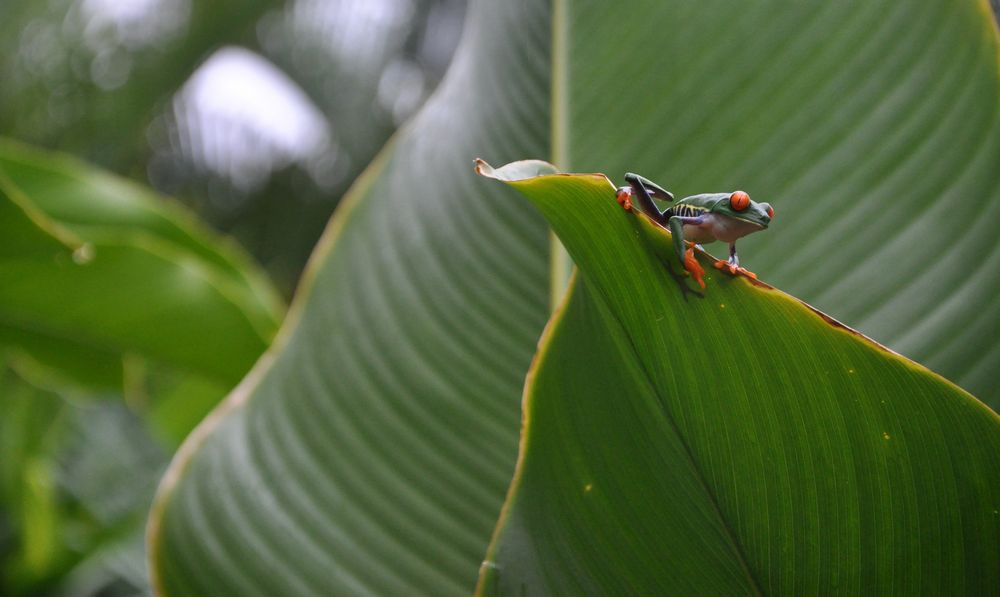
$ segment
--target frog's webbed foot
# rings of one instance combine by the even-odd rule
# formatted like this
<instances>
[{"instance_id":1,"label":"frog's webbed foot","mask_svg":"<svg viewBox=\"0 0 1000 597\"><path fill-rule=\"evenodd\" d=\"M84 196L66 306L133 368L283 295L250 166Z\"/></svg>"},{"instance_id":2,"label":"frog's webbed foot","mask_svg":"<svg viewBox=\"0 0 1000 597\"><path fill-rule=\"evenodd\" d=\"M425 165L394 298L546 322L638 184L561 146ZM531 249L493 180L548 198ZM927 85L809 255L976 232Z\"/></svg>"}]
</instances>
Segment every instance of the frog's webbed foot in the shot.
<instances>
[{"instance_id":1,"label":"frog's webbed foot","mask_svg":"<svg viewBox=\"0 0 1000 597\"><path fill-rule=\"evenodd\" d=\"M734 276L741 275L753 280L757 279L756 274L744 268L740 267L737 253L735 243L730 243L729 248L729 257L728 261L718 260L714 263L714 267L720 270L725 271Z\"/></svg>"},{"instance_id":2,"label":"frog's webbed foot","mask_svg":"<svg viewBox=\"0 0 1000 597\"><path fill-rule=\"evenodd\" d=\"M690 247L685 250L683 263L685 270L686 269L704 291L705 285L703 278L705 272L695 257L693 248Z\"/></svg>"},{"instance_id":3,"label":"frog's webbed foot","mask_svg":"<svg viewBox=\"0 0 1000 597\"><path fill-rule=\"evenodd\" d=\"M741 275L753 280L757 279L756 274L749 270L731 262L722 260L718 260L713 263L715 268L728 273L731 275L736 276Z\"/></svg>"},{"instance_id":4,"label":"frog's webbed foot","mask_svg":"<svg viewBox=\"0 0 1000 597\"><path fill-rule=\"evenodd\" d=\"M631 200L632 196L632 187L623 186L618 188L616 191L616 201L622 206L625 211L632 211L632 204Z\"/></svg>"}]
</instances>

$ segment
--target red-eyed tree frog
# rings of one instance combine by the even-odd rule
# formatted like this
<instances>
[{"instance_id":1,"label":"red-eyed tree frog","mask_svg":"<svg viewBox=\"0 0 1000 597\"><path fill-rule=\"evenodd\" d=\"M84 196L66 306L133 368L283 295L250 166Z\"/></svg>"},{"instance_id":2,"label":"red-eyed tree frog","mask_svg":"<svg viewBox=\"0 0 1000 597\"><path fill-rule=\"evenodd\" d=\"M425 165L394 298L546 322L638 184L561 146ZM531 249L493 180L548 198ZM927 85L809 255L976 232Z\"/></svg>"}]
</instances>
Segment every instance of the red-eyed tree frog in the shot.
<instances>
[{"instance_id":1,"label":"red-eyed tree frog","mask_svg":"<svg viewBox=\"0 0 1000 597\"><path fill-rule=\"evenodd\" d=\"M756 280L756 275L740 266L735 244L736 240L751 233L767 228L775 212L768 203L758 203L750 199L748 194L742 191L701 194L683 198L662 212L656 206L651 197L669 201L674 201L673 195L649 180L633 173L626 173L625 180L630 184L616 189L616 198L626 211L632 211L634 198L642 212L660 225L671 230L675 252L686 269L704 290L705 286L702 278L704 271L695 259L692 247L685 249L684 241L689 241L689 245L708 243L718 240L729 244L729 261L717 260L714 265L717 269L728 270L731 275L741 274Z\"/></svg>"}]
</instances>

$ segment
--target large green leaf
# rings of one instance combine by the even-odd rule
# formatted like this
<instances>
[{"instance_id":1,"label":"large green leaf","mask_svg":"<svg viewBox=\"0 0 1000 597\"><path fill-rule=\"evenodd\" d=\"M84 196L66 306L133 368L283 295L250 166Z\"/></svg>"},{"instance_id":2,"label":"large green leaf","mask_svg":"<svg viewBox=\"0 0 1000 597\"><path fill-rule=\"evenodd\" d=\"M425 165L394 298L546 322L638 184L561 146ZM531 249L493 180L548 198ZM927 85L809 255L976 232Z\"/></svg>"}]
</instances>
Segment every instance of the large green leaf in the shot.
<instances>
[{"instance_id":1,"label":"large green leaf","mask_svg":"<svg viewBox=\"0 0 1000 597\"><path fill-rule=\"evenodd\" d=\"M522 380L548 312L547 228L529 206L511 200L509 191L472 178L472 157L486 148L506 157L547 153L547 57L549 26L546 6L523 3L481 3L474 6L463 48L433 101L392 143L344 201L314 256L285 327L268 356L181 449L165 479L150 523L151 567L157 588L169 594L411 593L466 594L471 591L515 463ZM444 143L441 130L462 129ZM482 68L494 59L503 67Z\"/></svg>"},{"instance_id":2,"label":"large green leaf","mask_svg":"<svg viewBox=\"0 0 1000 597\"><path fill-rule=\"evenodd\" d=\"M603 175L525 177L524 164L512 164L494 174L511 182L539 207L581 270L565 309L549 326L526 387L525 427L519 466L481 586L483 592L509 594L813 594L836 586L838 593L985 594L1000 585L1000 532L995 505L1000 502L1000 417L959 388L773 288L715 272L704 257L708 287L702 301L681 293L667 266L682 271L670 250L669 234L644 217L628 215L614 201L614 187Z\"/></svg>"},{"instance_id":3,"label":"large green leaf","mask_svg":"<svg viewBox=\"0 0 1000 597\"><path fill-rule=\"evenodd\" d=\"M137 186L86 167L61 156L43 153L6 141L0 142L0 231L5 237L0 249L0 345L48 366L56 373L92 386L121 387L121 355L135 354L234 385L269 343L281 318L281 306L272 288L234 247L200 229L187 214Z\"/></svg>"},{"instance_id":4,"label":"large green leaf","mask_svg":"<svg viewBox=\"0 0 1000 597\"><path fill-rule=\"evenodd\" d=\"M457 593L470 589L514 459L521 383L545 312L548 273L544 225L501 191L472 180L468 161L478 154L497 162L547 156L567 170L645 173L682 195L738 187L774 204L779 214L770 231L741 243L741 256L753 269L989 398L988 374L1000 361L1000 350L986 330L1000 319L991 298L1000 281L990 220L998 208L997 38L980 4L951 2L806 5L772 0L734 10L731 4L639 1L614 4L526 1L472 3L463 44L440 91L355 188L316 252L291 317L270 356L182 449L164 482L150 525L151 565L160 587L172 595L217 592L331 592Z\"/></svg>"},{"instance_id":5,"label":"large green leaf","mask_svg":"<svg viewBox=\"0 0 1000 597\"><path fill-rule=\"evenodd\" d=\"M555 146L566 148L554 162L565 171L604 172L615 178L630 170L652 178L679 196L737 188L774 205L777 215L770 234L753 236L740 243L742 259L767 280L947 377L999 409L1000 331L1000 247L991 223L1000 218L1000 60L997 30L985 1L899 3L890 1L805 3L770 0L735 9L728 1L599 3L565 0L563 40Z\"/></svg>"}]
</instances>

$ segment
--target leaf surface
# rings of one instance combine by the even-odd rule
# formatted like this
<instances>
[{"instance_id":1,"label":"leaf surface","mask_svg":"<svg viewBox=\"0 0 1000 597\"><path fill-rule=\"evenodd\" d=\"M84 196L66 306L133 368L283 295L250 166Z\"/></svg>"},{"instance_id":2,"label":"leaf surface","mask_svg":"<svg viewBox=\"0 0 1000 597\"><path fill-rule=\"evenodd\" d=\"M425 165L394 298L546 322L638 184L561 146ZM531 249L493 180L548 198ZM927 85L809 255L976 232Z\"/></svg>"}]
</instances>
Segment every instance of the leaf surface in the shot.
<instances>
[{"instance_id":1,"label":"leaf surface","mask_svg":"<svg viewBox=\"0 0 1000 597\"><path fill-rule=\"evenodd\" d=\"M581 270L563 311L551 322L526 385L525 426L519 465L479 588L488 594L814 594L836 586L838 592L978 594L1000 584L1000 535L996 510L1000 489L992 480L1000 474L1000 417L961 389L769 286L716 272L702 254L708 275L704 299L682 293L670 271L682 268L669 249L669 233L642 215L625 213L614 200L614 186L601 175L548 175L523 179L523 166L516 164L486 174L510 181L542 211Z\"/></svg>"}]
</instances>

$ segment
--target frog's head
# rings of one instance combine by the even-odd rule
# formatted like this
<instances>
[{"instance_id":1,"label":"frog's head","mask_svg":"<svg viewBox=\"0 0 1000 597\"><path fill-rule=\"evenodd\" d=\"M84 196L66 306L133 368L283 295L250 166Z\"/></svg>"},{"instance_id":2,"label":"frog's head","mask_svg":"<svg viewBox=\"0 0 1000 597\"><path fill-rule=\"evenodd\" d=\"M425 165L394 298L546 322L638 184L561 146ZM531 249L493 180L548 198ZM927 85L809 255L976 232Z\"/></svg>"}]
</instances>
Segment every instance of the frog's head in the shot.
<instances>
[{"instance_id":1,"label":"frog's head","mask_svg":"<svg viewBox=\"0 0 1000 597\"><path fill-rule=\"evenodd\" d=\"M766 229L774 215L774 209L767 203L758 203L752 200L746 192L737 190L717 203L711 211L758 226L762 229Z\"/></svg>"}]
</instances>

